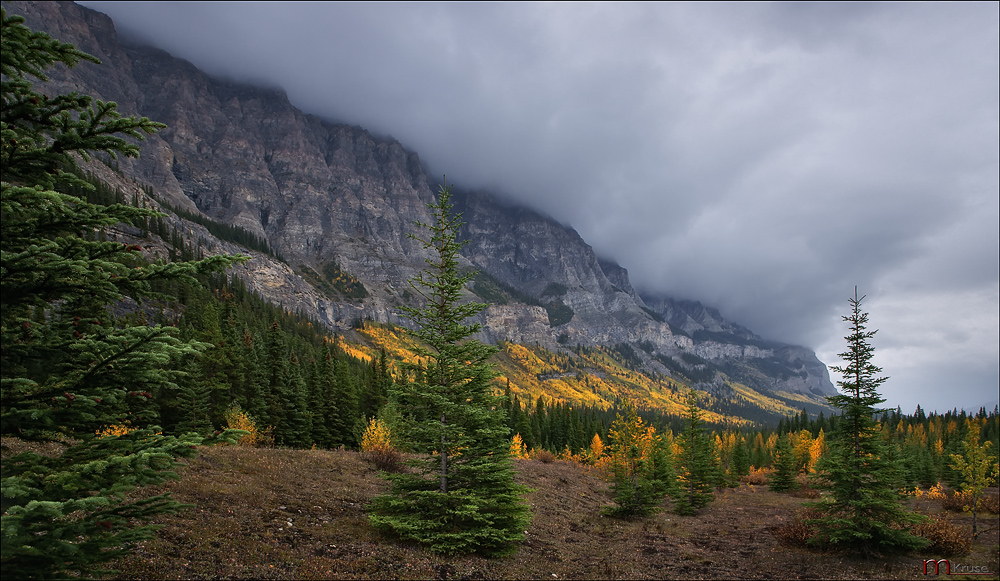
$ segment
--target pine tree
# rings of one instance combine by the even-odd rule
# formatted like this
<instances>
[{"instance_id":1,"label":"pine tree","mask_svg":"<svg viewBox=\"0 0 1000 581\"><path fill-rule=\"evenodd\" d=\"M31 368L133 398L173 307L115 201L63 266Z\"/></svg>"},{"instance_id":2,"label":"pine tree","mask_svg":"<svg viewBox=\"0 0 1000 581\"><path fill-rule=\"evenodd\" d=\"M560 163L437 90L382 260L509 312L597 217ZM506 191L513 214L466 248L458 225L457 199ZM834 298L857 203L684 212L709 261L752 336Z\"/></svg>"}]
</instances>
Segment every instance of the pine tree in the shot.
<instances>
[{"instance_id":1,"label":"pine tree","mask_svg":"<svg viewBox=\"0 0 1000 581\"><path fill-rule=\"evenodd\" d=\"M513 551L515 543L523 539L529 519L529 507L520 496L527 490L515 483L510 448L511 437L500 402L490 383L495 374L488 360L496 350L470 338L480 327L463 322L483 310L484 304L460 304L463 287L472 274L459 275L458 253L461 245L455 238L462 222L452 211L450 188L441 187L437 201L429 206L434 218L434 225L418 224L430 232L429 239L416 238L433 254L426 269L411 281L411 285L426 302L424 308L407 308L407 313L419 328L414 334L427 346L417 351L422 362L416 371L416 380L393 388L407 445L422 457L412 462L413 473L384 475L390 482L390 492L374 500L370 506L370 521L379 529L422 544L434 552L453 554L476 552L496 555Z\"/></svg>"},{"instance_id":2,"label":"pine tree","mask_svg":"<svg viewBox=\"0 0 1000 581\"><path fill-rule=\"evenodd\" d=\"M885 551L918 549L927 545L926 539L910 534L907 530L922 518L903 509L901 468L895 455L887 449L875 416L884 411L875 407L885 401L877 390L888 378L879 376L882 370L873 364L874 349L869 341L878 331L867 331L868 315L860 309L864 296L858 298L855 288L855 296L849 300L851 314L842 318L851 326L847 337L848 350L840 354L847 366L832 366L832 370L844 376L837 384L844 393L828 398L829 403L843 411L828 447L829 453L819 460L817 467L831 492L831 501L814 504L824 516L808 521L818 532L810 542L817 545L839 547L866 553Z\"/></svg>"},{"instance_id":3,"label":"pine tree","mask_svg":"<svg viewBox=\"0 0 1000 581\"><path fill-rule=\"evenodd\" d=\"M748 475L750 471L751 461L750 453L747 449L747 444L742 437L738 437L732 452L729 473L731 482L734 486L738 484L741 477Z\"/></svg>"},{"instance_id":4,"label":"pine tree","mask_svg":"<svg viewBox=\"0 0 1000 581\"><path fill-rule=\"evenodd\" d=\"M797 470L796 467L796 458L794 450L791 445L789 439L789 434L786 434L779 439L775 452L774 471L770 476L768 484L771 491L780 492L799 488L796 479Z\"/></svg>"},{"instance_id":5,"label":"pine tree","mask_svg":"<svg viewBox=\"0 0 1000 581\"><path fill-rule=\"evenodd\" d=\"M135 523L180 507L166 495L128 500L124 494L138 486L160 483L172 474L176 457L191 456L201 439L193 434L178 438L160 435L149 400L177 388L178 361L201 350L205 345L178 340L176 328L131 326L124 320L114 320L106 307L127 296L137 300L151 296L150 282L167 279L196 282L192 275L220 269L234 262L230 257L217 257L194 264L144 264L136 247L106 240L95 234L120 223L141 223L156 213L119 204L99 205L85 201L85 192L94 188L76 176L75 155L87 161L94 154L137 156L140 149L124 137L140 139L164 126L144 118L122 117L114 105L76 94L48 97L34 90L32 78L45 83L44 70L58 62L71 66L98 59L23 25L23 18L2 12L2 120L0 222L0 384L0 429L6 445L16 440L57 442L63 451L53 457L27 452L4 458L2 465L2 571L7 578L65 578L101 574L102 564L127 552L132 543L151 536L151 529ZM122 436L99 437L94 433L112 425L138 428Z\"/></svg>"},{"instance_id":6,"label":"pine tree","mask_svg":"<svg viewBox=\"0 0 1000 581\"><path fill-rule=\"evenodd\" d=\"M677 490L674 496L674 509L678 514L687 515L694 514L712 500L713 496L712 488L719 478L718 470L713 453L713 445L704 430L704 421L701 416L701 411L697 406L697 398L692 391L688 396L686 414L687 424L684 431L679 438L681 453L676 459L677 469Z\"/></svg>"}]
</instances>

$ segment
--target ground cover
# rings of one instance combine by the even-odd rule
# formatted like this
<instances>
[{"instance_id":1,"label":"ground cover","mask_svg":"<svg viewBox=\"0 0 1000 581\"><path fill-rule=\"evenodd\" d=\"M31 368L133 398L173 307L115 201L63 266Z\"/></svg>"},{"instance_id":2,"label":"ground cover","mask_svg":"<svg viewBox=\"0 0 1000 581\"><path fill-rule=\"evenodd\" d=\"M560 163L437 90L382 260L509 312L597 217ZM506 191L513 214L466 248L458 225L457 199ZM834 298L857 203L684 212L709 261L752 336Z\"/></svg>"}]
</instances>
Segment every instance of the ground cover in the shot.
<instances>
[{"instance_id":1,"label":"ground cover","mask_svg":"<svg viewBox=\"0 0 1000 581\"><path fill-rule=\"evenodd\" d=\"M923 578L923 559L944 555L918 554L864 560L837 553L822 553L783 544L776 534L808 500L801 497L770 492L766 486L745 486L716 493L716 499L697 515L683 518L666 510L645 519L621 520L601 515L600 508L612 503L609 484L592 470L566 461L517 460L518 482L535 490L529 496L534 516L525 541L516 554L492 560L473 555L449 559L379 535L368 524L364 506L386 486L373 467L351 451L292 450L218 447L202 449L183 471L181 480L157 488L171 491L177 499L196 506L183 512L158 518L163 527L157 539L141 543L132 555L116 563L121 579L202 579L235 578L288 579L595 579L646 579ZM986 567L995 577L1000 568L997 514L985 518L992 531L980 536L970 555L951 558L951 564ZM940 503L920 499L913 502L924 513L941 514ZM968 530L972 518L953 513L953 523Z\"/></svg>"}]
</instances>

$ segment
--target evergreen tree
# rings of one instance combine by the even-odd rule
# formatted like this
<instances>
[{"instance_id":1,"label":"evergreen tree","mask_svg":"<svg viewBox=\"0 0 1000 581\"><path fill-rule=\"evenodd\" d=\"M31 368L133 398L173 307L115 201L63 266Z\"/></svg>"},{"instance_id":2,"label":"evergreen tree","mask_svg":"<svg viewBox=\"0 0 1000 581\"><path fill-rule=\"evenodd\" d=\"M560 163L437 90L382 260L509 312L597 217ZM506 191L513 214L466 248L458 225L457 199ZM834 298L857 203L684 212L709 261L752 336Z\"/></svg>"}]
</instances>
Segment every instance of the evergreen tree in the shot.
<instances>
[{"instance_id":1,"label":"evergreen tree","mask_svg":"<svg viewBox=\"0 0 1000 581\"><path fill-rule=\"evenodd\" d=\"M127 296L137 300L152 296L150 282L165 279L195 281L192 275L223 268L234 259L220 256L194 264L144 264L136 247L102 239L94 233L121 223L139 224L156 213L119 204L101 205L87 202L84 193L94 188L76 176L74 154L87 161L92 154L138 156L138 146L123 137L140 139L164 126L144 118L122 117L114 105L76 94L48 97L34 90L32 78L45 83L44 70L58 62L71 66L97 59L23 25L23 18L2 12L2 73L0 235L0 434L6 439L58 442L62 452L51 457L29 452L4 458L2 465L2 571L7 578L67 578L101 574L102 564L127 552L134 543L151 535L151 527L136 525L154 515L180 508L166 495L127 500L124 494L138 486L159 483L173 474L176 457L193 455L201 437L191 434L179 438L160 435L149 400L177 388L178 361L201 350L205 345L178 340L176 329L114 321L106 307ZM137 428L124 435L99 437L94 433L112 426Z\"/></svg>"},{"instance_id":2,"label":"evergreen tree","mask_svg":"<svg viewBox=\"0 0 1000 581\"><path fill-rule=\"evenodd\" d=\"M411 285L426 302L423 308L409 308L406 312L419 327L415 334L427 346L418 350L421 361L414 381L394 389L406 441L411 449L422 457L412 462L413 473L384 475L390 482L390 492L375 499L370 506L370 520L377 528L420 543L435 552L454 554L474 552L497 555L514 550L514 544L522 539L529 520L529 507L520 496L527 490L515 483L510 448L511 437L500 402L490 383L495 374L488 360L496 350L470 338L480 327L463 323L485 307L481 304L460 304L463 287L472 275L458 273L458 253L461 245L455 238L462 222L452 211L450 188L441 187L437 201L429 206L434 218L434 225L419 224L431 233L428 239L418 239L432 254L428 268L411 281Z\"/></svg>"},{"instance_id":3,"label":"evergreen tree","mask_svg":"<svg viewBox=\"0 0 1000 581\"><path fill-rule=\"evenodd\" d=\"M747 444L742 437L738 437L735 444L731 457L729 472L731 482L734 486L738 484L741 477L748 475L750 471L751 461L750 453L747 449Z\"/></svg>"},{"instance_id":4,"label":"evergreen tree","mask_svg":"<svg viewBox=\"0 0 1000 581\"><path fill-rule=\"evenodd\" d=\"M696 395L692 391L687 398L686 426L679 438L681 452L677 460L677 475L678 489L674 496L674 509L678 514L687 515L695 514L712 500L713 496L712 488L718 479L718 471L713 452L713 444L705 431L701 411L698 407Z\"/></svg>"},{"instance_id":5,"label":"evergreen tree","mask_svg":"<svg viewBox=\"0 0 1000 581\"><path fill-rule=\"evenodd\" d=\"M327 424L329 417L329 408L333 399L332 383L326 381L323 375L324 365L318 361L313 360L310 365L309 396L309 421L312 428L312 442L324 448L329 448L332 444L332 439Z\"/></svg>"},{"instance_id":6,"label":"evergreen tree","mask_svg":"<svg viewBox=\"0 0 1000 581\"><path fill-rule=\"evenodd\" d=\"M326 369L333 369L333 375L328 370L324 375L328 378L332 378L333 386L335 407L331 414L330 429L335 444L350 447L356 447L360 444L355 427L365 422L361 416L357 385L354 377L350 372L349 365L342 357L339 348L335 345L326 357Z\"/></svg>"},{"instance_id":7,"label":"evergreen tree","mask_svg":"<svg viewBox=\"0 0 1000 581\"><path fill-rule=\"evenodd\" d=\"M859 299L855 288L855 297L849 300L851 314L842 318L850 325L847 350L839 355L847 365L830 367L844 377L836 383L844 393L828 398L829 403L842 411L834 436L829 444L829 453L820 460L817 467L825 481L830 482L831 501L815 504L824 516L809 521L818 530L811 543L839 547L867 553L889 550L910 550L925 547L927 540L911 534L909 528L921 520L919 516L904 510L900 467L895 455L888 450L874 416L883 411L875 407L884 401L877 389L888 379L878 375L883 370L873 364L874 349L869 341L878 331L867 331L868 315L860 309L864 296Z\"/></svg>"},{"instance_id":8,"label":"evergreen tree","mask_svg":"<svg viewBox=\"0 0 1000 581\"><path fill-rule=\"evenodd\" d=\"M770 476L768 484L771 491L780 492L798 488L796 480L797 468L796 456L789 440L789 434L786 434L779 439L775 452L774 471Z\"/></svg>"}]
</instances>

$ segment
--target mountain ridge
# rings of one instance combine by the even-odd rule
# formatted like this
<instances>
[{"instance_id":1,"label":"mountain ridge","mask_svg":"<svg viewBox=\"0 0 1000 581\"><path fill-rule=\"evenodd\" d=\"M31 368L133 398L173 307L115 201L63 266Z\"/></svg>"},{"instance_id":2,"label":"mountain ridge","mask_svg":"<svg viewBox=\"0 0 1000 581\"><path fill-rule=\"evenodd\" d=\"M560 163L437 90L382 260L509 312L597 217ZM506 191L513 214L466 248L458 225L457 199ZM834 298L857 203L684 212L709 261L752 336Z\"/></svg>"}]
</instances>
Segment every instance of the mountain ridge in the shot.
<instances>
[{"instance_id":1,"label":"mountain ridge","mask_svg":"<svg viewBox=\"0 0 1000 581\"><path fill-rule=\"evenodd\" d=\"M407 326L398 307L415 304L407 281L423 267L426 252L408 236L417 232L414 222L428 222L425 204L433 199L433 185L417 155L397 141L372 134L361 127L327 121L294 108L281 88L262 88L212 78L192 65L159 49L119 42L111 18L73 3L6 2L7 10L28 17L28 23L99 57L105 65L53 72L52 91L77 90L118 102L122 113L146 115L169 126L146 141L139 160L121 160L121 170L152 186L160 200L246 230L267 240L288 264L256 258L242 273L268 299L311 314L333 329L345 329L361 318ZM489 193L458 190L455 207L465 216L463 268L481 270L486 277L470 286L469 299L490 285L507 290L510 300L492 300L480 319L483 340L536 344L555 351L570 345L643 345L647 368L669 375L684 367L684 355L700 358L715 377L705 384L717 384L724 376L761 390L823 396L835 393L826 368L809 349L761 339L748 329L725 320L717 310L698 303L636 292L623 266L599 256L576 231L552 218ZM339 272L363 285L364 291L349 295L320 281L327 272Z\"/></svg>"}]
</instances>

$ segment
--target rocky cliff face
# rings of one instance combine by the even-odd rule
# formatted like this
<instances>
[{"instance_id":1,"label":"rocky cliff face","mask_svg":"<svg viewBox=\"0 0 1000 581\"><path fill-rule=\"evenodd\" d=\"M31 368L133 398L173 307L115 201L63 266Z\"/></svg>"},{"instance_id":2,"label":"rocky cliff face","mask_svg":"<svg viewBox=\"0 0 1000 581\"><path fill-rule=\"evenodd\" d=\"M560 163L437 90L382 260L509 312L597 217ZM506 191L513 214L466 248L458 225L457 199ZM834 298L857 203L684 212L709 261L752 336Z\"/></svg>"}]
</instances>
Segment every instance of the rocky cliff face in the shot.
<instances>
[{"instance_id":1,"label":"rocky cliff face","mask_svg":"<svg viewBox=\"0 0 1000 581\"><path fill-rule=\"evenodd\" d=\"M100 68L86 63L52 73L52 91L76 90L118 102L122 113L145 115L169 126L144 144L140 160L122 160L121 170L154 188L156 198L263 236L288 264L257 255L240 274L268 299L311 314L334 328L344 328L359 318L404 324L397 307L414 301L407 282L424 264L425 250L407 236L418 232L413 222L429 220L425 204L433 199L432 187L416 155L395 141L375 137L362 128L328 122L294 109L280 90L255 88L210 78L189 63L157 49L120 44L110 18L69 2L8 2L7 11L25 16L28 24L95 55L105 63ZM467 267L479 269L487 276L472 287L481 297L490 285L503 292L481 317L484 339L536 343L555 349L562 345L643 344L647 364L667 374L666 359L688 353L753 386L809 393L833 392L825 367L805 348L763 342L749 330L726 321L718 312L697 303L642 297L631 287L626 270L610 261L600 261L590 246L572 229L526 208L511 205L489 194L461 192L456 198L457 209L464 213ZM365 289L359 292L328 284L331 271L355 278Z\"/></svg>"}]
</instances>

